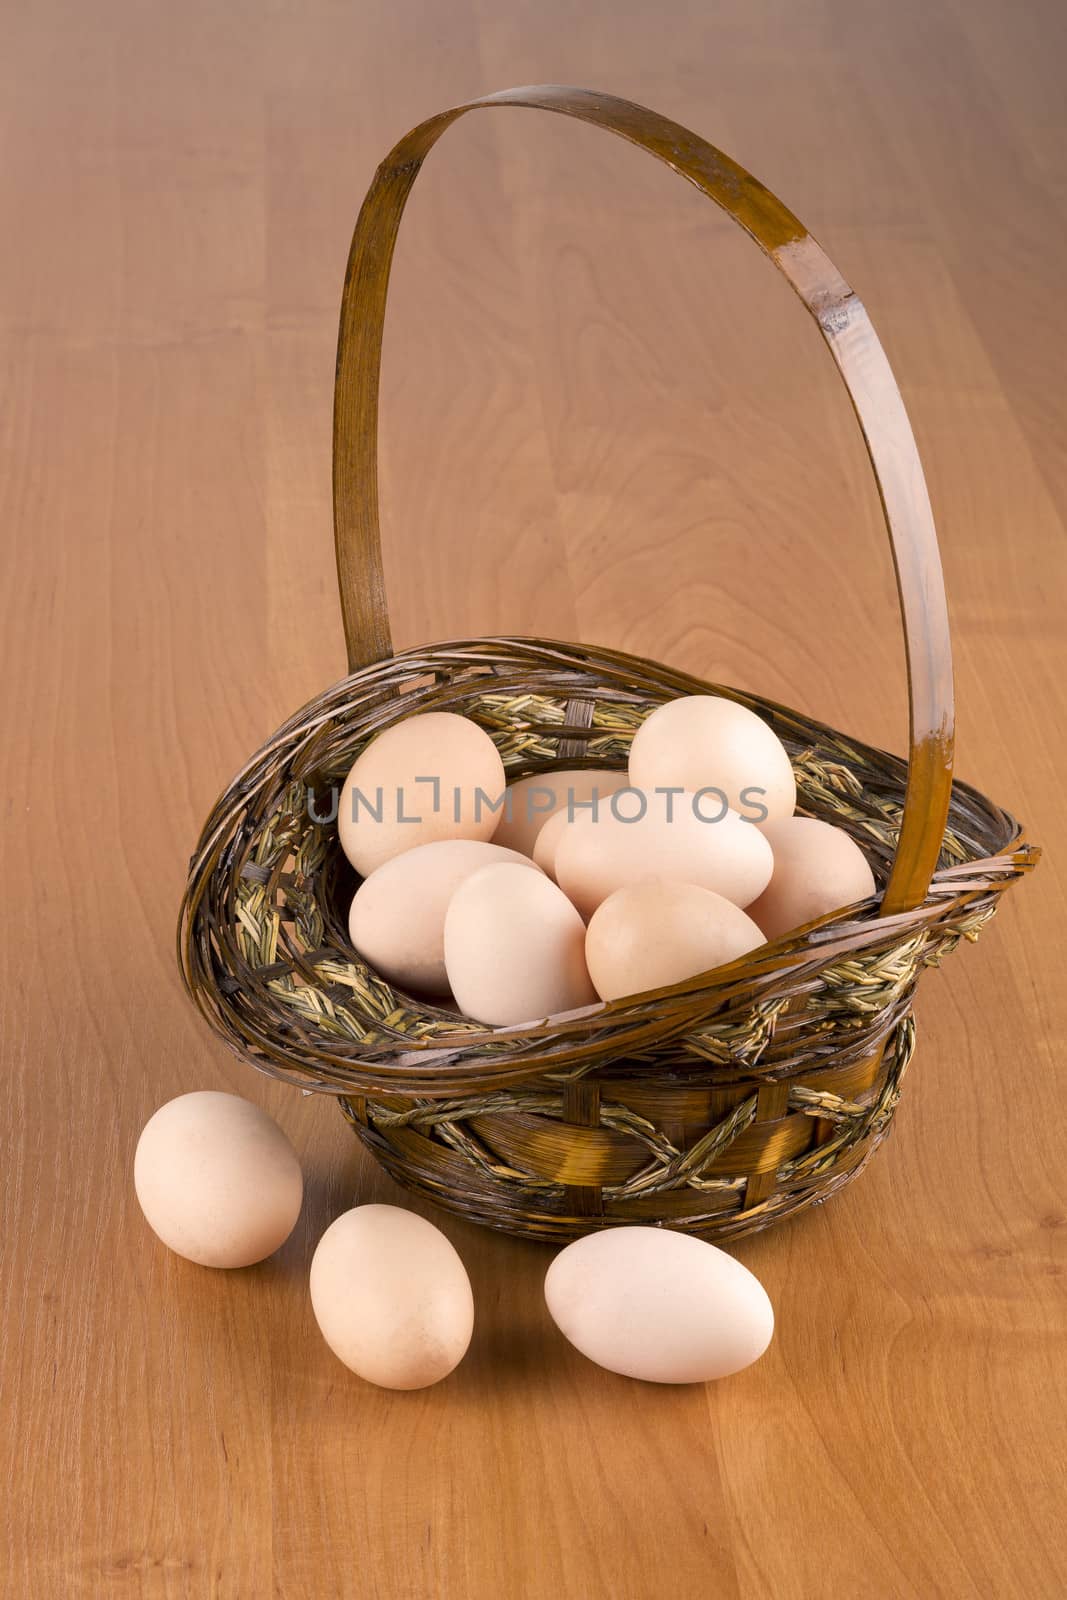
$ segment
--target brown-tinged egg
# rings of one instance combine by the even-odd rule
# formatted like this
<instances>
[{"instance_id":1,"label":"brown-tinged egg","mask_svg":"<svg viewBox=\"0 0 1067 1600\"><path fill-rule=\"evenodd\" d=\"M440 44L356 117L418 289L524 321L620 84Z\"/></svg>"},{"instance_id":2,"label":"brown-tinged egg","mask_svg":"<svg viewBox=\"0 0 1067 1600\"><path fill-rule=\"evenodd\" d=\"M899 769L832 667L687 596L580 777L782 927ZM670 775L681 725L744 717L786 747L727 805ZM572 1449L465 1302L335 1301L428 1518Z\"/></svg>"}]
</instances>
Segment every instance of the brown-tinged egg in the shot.
<instances>
[{"instance_id":1,"label":"brown-tinged egg","mask_svg":"<svg viewBox=\"0 0 1067 1600\"><path fill-rule=\"evenodd\" d=\"M768 886L773 864L771 849L761 829L729 809L687 793L678 793L669 798L623 791L614 798L613 806L596 820L583 816L562 829L555 853L555 874L559 885L586 919L616 889L655 878L694 884L714 891L744 908ZM643 813L638 806L642 798L647 805Z\"/></svg>"},{"instance_id":2,"label":"brown-tinged egg","mask_svg":"<svg viewBox=\"0 0 1067 1600\"><path fill-rule=\"evenodd\" d=\"M770 726L752 710L722 697L699 695L676 698L653 711L634 734L629 757L630 783L651 793L658 786L676 785L693 792L708 788L721 791L728 806L753 822L792 816L796 802L796 781L788 753Z\"/></svg>"},{"instance_id":3,"label":"brown-tinged egg","mask_svg":"<svg viewBox=\"0 0 1067 1600\"><path fill-rule=\"evenodd\" d=\"M874 895L876 887L872 869L856 842L842 829L817 819L796 816L766 823L759 831L769 840L774 856L774 869L768 886L747 911L769 940L776 939L801 925Z\"/></svg>"},{"instance_id":4,"label":"brown-tinged egg","mask_svg":"<svg viewBox=\"0 0 1067 1600\"><path fill-rule=\"evenodd\" d=\"M502 759L488 734L472 720L450 712L417 713L382 731L366 747L350 769L340 795L337 821L342 850L363 877L401 853L438 839L455 838L489 841L498 823L505 781Z\"/></svg>"},{"instance_id":5,"label":"brown-tinged egg","mask_svg":"<svg viewBox=\"0 0 1067 1600\"><path fill-rule=\"evenodd\" d=\"M418 1214L390 1205L367 1204L345 1212L326 1229L315 1251L310 1268L310 1295L315 1318L328 1346L343 1364L368 1382L393 1390L415 1390L437 1383L453 1371L467 1351L473 1333L474 1309L470 1280L456 1249L439 1229Z\"/></svg>"},{"instance_id":6,"label":"brown-tinged egg","mask_svg":"<svg viewBox=\"0 0 1067 1600\"><path fill-rule=\"evenodd\" d=\"M452 898L445 919L445 963L451 990L464 1015L494 1026L534 1022L596 1002L597 998L587 972L584 952L585 930L581 917L559 888L544 875L525 866L507 863L485 867L462 883Z\"/></svg>"},{"instance_id":7,"label":"brown-tinged egg","mask_svg":"<svg viewBox=\"0 0 1067 1600\"><path fill-rule=\"evenodd\" d=\"M197 1091L180 1096L158 1109L142 1130L134 1159L134 1182L138 1201L151 1228L169 1249L197 1264L220 1268L244 1267L265 1259L285 1242L297 1221L302 1201L302 1173L295 1151L282 1130L264 1110L239 1096L215 1091Z\"/></svg>"},{"instance_id":8,"label":"brown-tinged egg","mask_svg":"<svg viewBox=\"0 0 1067 1600\"><path fill-rule=\"evenodd\" d=\"M353 898L349 918L350 937L356 950L380 975L400 986L433 995L447 995L449 988L444 956L444 923L449 902L462 881L487 865L509 862L536 872L535 864L524 854L489 843L463 839L449 839L418 846L383 864L363 882Z\"/></svg>"},{"instance_id":9,"label":"brown-tinged egg","mask_svg":"<svg viewBox=\"0 0 1067 1600\"><path fill-rule=\"evenodd\" d=\"M577 818L564 809L555 813L541 828L534 845L533 858L536 864L554 881L556 880L555 863L556 853L563 833Z\"/></svg>"},{"instance_id":10,"label":"brown-tinged egg","mask_svg":"<svg viewBox=\"0 0 1067 1600\"><path fill-rule=\"evenodd\" d=\"M763 933L745 912L715 892L691 884L651 881L622 888L609 895L592 915L586 934L586 961L592 981L600 997L606 1001L665 987L731 962L765 942Z\"/></svg>"},{"instance_id":11,"label":"brown-tinged egg","mask_svg":"<svg viewBox=\"0 0 1067 1600\"><path fill-rule=\"evenodd\" d=\"M579 813L588 806L595 794L600 799L609 796L628 784L627 772L607 769L565 769L523 777L508 786L505 808L493 837L494 843L533 857L535 844L547 821L562 811L566 814L572 809Z\"/></svg>"}]
</instances>

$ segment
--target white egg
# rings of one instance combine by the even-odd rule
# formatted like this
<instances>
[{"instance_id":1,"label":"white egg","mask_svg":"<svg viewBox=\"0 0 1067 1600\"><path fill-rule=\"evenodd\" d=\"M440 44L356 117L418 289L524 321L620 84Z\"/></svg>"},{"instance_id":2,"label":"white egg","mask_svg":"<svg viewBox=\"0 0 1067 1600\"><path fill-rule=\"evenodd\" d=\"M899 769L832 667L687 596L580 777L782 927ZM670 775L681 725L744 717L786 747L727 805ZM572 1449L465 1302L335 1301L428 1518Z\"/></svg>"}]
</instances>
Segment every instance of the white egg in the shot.
<instances>
[{"instance_id":1,"label":"white egg","mask_svg":"<svg viewBox=\"0 0 1067 1600\"><path fill-rule=\"evenodd\" d=\"M876 887L872 869L856 842L843 829L814 818L791 817L767 823L759 831L769 840L774 856L774 869L769 885L749 908L749 915L757 922L767 939L776 939L799 926L874 895Z\"/></svg>"},{"instance_id":2,"label":"white egg","mask_svg":"<svg viewBox=\"0 0 1067 1600\"><path fill-rule=\"evenodd\" d=\"M522 853L477 840L449 839L418 846L383 864L362 883L352 901L349 918L350 937L356 950L378 972L392 983L434 995L446 995L449 988L444 955L444 922L449 903L458 886L483 866L508 862L536 871L534 863Z\"/></svg>"},{"instance_id":3,"label":"white egg","mask_svg":"<svg viewBox=\"0 0 1067 1600\"><path fill-rule=\"evenodd\" d=\"M648 1381L677 1384L703 1382L736 1373L757 1360L770 1344L774 1325L773 1307L762 1285L748 1269L724 1251L694 1237L658 1227L610 1227L575 1241L559 1254L548 1269L544 1289L548 1311L563 1334L583 1355L611 1372Z\"/></svg>"},{"instance_id":4,"label":"white egg","mask_svg":"<svg viewBox=\"0 0 1067 1600\"><path fill-rule=\"evenodd\" d=\"M369 1204L352 1209L336 1219L324 1233L313 1256L310 1273L310 1292L313 1311L326 1343L343 1364L364 1379L387 1389L412 1390L435 1384L454 1370L469 1348L475 1312L470 1282L460 1257L442 1231L416 1213L389 1205Z\"/></svg>"},{"instance_id":5,"label":"white egg","mask_svg":"<svg viewBox=\"0 0 1067 1600\"><path fill-rule=\"evenodd\" d=\"M533 1022L595 1002L597 998L587 972L584 953L585 928L580 916L559 888L538 871L512 864L486 866L462 883L451 900L445 919L445 961L450 987L463 1014L496 1027Z\"/></svg>"},{"instance_id":6,"label":"white egg","mask_svg":"<svg viewBox=\"0 0 1067 1600\"><path fill-rule=\"evenodd\" d=\"M771 849L759 828L715 802L682 792L670 797L636 794L631 789L615 796L611 808L596 821L586 816L563 828L555 853L555 875L560 886L586 919L616 889L653 879L697 884L745 907L761 893L770 880L773 864ZM643 798L647 807L642 814L638 804Z\"/></svg>"},{"instance_id":7,"label":"white egg","mask_svg":"<svg viewBox=\"0 0 1067 1600\"><path fill-rule=\"evenodd\" d=\"M584 810L595 795L600 801L628 783L627 772L607 769L561 769L520 778L508 786L505 808L493 837L496 844L533 856L535 843L547 821L561 811Z\"/></svg>"},{"instance_id":8,"label":"white egg","mask_svg":"<svg viewBox=\"0 0 1067 1600\"><path fill-rule=\"evenodd\" d=\"M731 962L765 942L763 933L747 914L722 896L692 884L652 881L618 889L602 902L592 916L586 934L586 960L592 981L600 997L607 1001L674 984Z\"/></svg>"},{"instance_id":9,"label":"white egg","mask_svg":"<svg viewBox=\"0 0 1067 1600\"><path fill-rule=\"evenodd\" d=\"M662 705L649 715L634 735L629 756L629 772L631 784L650 793L659 786L676 785L693 792L714 788L725 796L724 803L751 822L791 816L796 806L796 783L789 755L771 727L750 709L718 696L695 695L677 698Z\"/></svg>"},{"instance_id":10,"label":"white egg","mask_svg":"<svg viewBox=\"0 0 1067 1600\"><path fill-rule=\"evenodd\" d=\"M220 1268L244 1267L260 1261L278 1249L290 1235L301 1209L303 1186L301 1168L292 1144L266 1111L240 1097L222 1092L200 1091L182 1095L159 1108L141 1132L134 1159L134 1182L138 1201L151 1228L172 1251L198 1264Z\"/></svg>"},{"instance_id":11,"label":"white egg","mask_svg":"<svg viewBox=\"0 0 1067 1600\"><path fill-rule=\"evenodd\" d=\"M473 721L450 712L415 714L382 731L365 748L348 773L340 795L337 822L342 849L353 866L364 876L399 854L437 839L462 838L488 842L498 824L505 786L503 762L489 735Z\"/></svg>"}]
</instances>

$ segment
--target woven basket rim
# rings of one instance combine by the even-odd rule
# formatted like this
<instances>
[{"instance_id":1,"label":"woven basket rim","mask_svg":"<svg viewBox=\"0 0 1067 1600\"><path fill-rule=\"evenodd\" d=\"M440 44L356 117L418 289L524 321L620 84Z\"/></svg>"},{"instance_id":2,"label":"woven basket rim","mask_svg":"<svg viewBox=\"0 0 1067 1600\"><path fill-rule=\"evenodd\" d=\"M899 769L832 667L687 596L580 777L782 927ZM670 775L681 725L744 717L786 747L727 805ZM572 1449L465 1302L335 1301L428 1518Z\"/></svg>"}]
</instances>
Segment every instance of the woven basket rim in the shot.
<instances>
[{"instance_id":1,"label":"woven basket rim","mask_svg":"<svg viewBox=\"0 0 1067 1600\"><path fill-rule=\"evenodd\" d=\"M988 898L991 882L1008 882L1037 860L1036 848L1023 842L1021 824L971 786L957 779L953 786L953 808L998 845L994 854L969 851L937 870L924 903L910 911L878 918L876 898L835 912L708 975L548 1020L500 1029L449 1019L433 1006L394 990L406 1008L443 1018L430 1037L406 1037L393 1048L363 1053L319 1037L313 1046L319 1074L310 1074L301 1053L293 1053L294 1072L286 1074L283 1048L247 1013L240 1020L250 1049L238 1051L262 1066L261 1052L274 1057L268 1069L323 1093L352 1093L352 1071L373 1074L376 1094L455 1093L465 1068L475 1062L478 1076L496 1070L515 1082L552 1070L544 1056L567 1050L569 1071L589 1070L601 1055L605 1028L616 1056L661 1045L673 1030L679 1037L724 1008L775 994L785 981L798 985L833 961L892 947ZM264 792L279 784L278 769L339 724L355 742L423 708L426 699L502 694L515 682L549 684L559 679L554 694L592 697L597 704L626 707L689 693L720 694L759 712L795 747L822 742L872 771L872 781L899 790L907 774L906 762L776 702L620 650L517 635L491 635L413 647L342 678L287 719L252 756L215 803L193 857L179 925L179 953L186 987L215 1026L227 1003L195 958L192 931L214 873L232 873L235 862L225 854L226 834ZM580 767L583 759L569 755L522 762L522 773L549 770L554 763ZM355 952L346 942L317 952L321 961L351 961Z\"/></svg>"}]
</instances>

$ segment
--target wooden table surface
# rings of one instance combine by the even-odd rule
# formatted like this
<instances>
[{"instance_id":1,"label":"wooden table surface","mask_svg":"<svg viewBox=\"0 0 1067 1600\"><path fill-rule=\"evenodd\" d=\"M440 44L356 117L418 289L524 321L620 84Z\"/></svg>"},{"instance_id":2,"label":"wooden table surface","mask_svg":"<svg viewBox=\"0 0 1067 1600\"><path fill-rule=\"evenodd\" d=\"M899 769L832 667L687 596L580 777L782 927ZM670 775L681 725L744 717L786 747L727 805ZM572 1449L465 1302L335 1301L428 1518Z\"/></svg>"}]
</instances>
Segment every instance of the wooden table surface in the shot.
<instances>
[{"instance_id":1,"label":"wooden table surface","mask_svg":"<svg viewBox=\"0 0 1067 1600\"><path fill-rule=\"evenodd\" d=\"M1055 0L894 0L894 4L518 0L138 4L44 1L5 8L0 162L0 511L5 832L0 1119L3 1152L0 1595L18 1597L686 1600L690 1597L1054 1597L1067 1590L1062 1499L1064 1343L1062 747L1067 726L1065 329L1067 11ZM709 1388L647 1388L599 1371L556 1335L540 1298L549 1251L442 1219L473 1276L478 1322L469 1359L438 1389L399 1396L360 1383L330 1356L310 1317L306 1268L323 1226L355 1200L405 1200L362 1153L331 1103L268 1082L226 1055L183 997L172 951L176 907L199 822L224 781L288 713L343 672L328 501L333 348L344 256L361 193L392 140L426 114L485 90L548 79L593 84L647 102L706 134L765 180L811 227L870 307L911 412L938 519L956 644L960 774L1021 815L1049 853L982 938L923 979L917 1052L893 1136L861 1181L828 1205L736 1248L775 1301L778 1333L757 1367ZM434 153L405 223L386 340L384 482L389 575L398 643L508 630L607 643L777 698L889 749L904 747L905 681L891 567L862 445L830 360L784 283L715 209L633 148L560 119L519 112L467 120ZM145 1227L131 1192L131 1154L142 1122L165 1099L201 1086L245 1092L280 1118L307 1167L306 1210L281 1255L256 1269L216 1275L167 1254Z\"/></svg>"}]
</instances>

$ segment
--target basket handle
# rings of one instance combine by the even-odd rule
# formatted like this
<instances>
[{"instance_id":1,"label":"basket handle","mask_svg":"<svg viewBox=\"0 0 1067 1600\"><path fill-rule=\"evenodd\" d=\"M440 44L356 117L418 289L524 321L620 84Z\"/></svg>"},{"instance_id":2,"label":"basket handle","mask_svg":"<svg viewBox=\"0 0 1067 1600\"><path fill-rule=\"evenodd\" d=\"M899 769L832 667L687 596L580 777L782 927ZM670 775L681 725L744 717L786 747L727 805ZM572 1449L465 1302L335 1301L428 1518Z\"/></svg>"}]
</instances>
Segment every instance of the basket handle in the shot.
<instances>
[{"instance_id":1,"label":"basket handle","mask_svg":"<svg viewBox=\"0 0 1067 1600\"><path fill-rule=\"evenodd\" d=\"M398 227L409 192L425 158L444 130L469 110L509 105L547 110L605 128L652 153L712 199L748 233L782 272L817 323L841 374L861 426L880 494L895 566L906 648L910 710L910 762L898 849L881 907L884 916L921 904L936 866L949 806L953 755L953 687L948 619L937 540L923 471L899 390L864 307L813 238L785 206L746 171L697 135L649 109L604 93L556 84L502 90L440 113L409 132L379 166L360 212L353 236L342 299L335 394L333 480L336 557L350 672L392 655L380 542L377 445L381 349L389 274Z\"/></svg>"}]
</instances>

